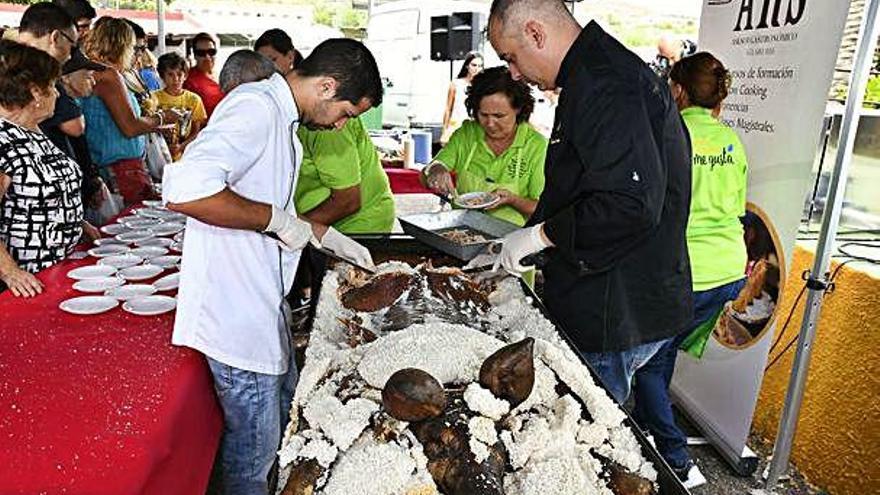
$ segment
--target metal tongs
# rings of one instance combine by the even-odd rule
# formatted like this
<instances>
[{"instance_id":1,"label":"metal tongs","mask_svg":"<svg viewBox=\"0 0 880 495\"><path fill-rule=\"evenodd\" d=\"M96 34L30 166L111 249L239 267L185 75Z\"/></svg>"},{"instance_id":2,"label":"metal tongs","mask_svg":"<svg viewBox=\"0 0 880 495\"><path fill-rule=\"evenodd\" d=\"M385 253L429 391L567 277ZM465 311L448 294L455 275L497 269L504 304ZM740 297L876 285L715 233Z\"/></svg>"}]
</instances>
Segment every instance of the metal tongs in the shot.
<instances>
[{"instance_id":1,"label":"metal tongs","mask_svg":"<svg viewBox=\"0 0 880 495\"><path fill-rule=\"evenodd\" d=\"M311 243L311 248L338 262L342 262L371 275L376 275L376 268L369 268L359 264L351 260L338 255L334 252L328 249L322 247L318 247Z\"/></svg>"},{"instance_id":2,"label":"metal tongs","mask_svg":"<svg viewBox=\"0 0 880 495\"><path fill-rule=\"evenodd\" d=\"M510 275L512 275L502 268L495 268L496 261L501 252L503 241L499 239L488 243L484 252L472 259L462 270L464 273L472 275L477 281L482 282L495 279L499 279ZM523 266L531 266L540 267L546 264L546 256L542 253L537 253L532 255L527 256L520 261Z\"/></svg>"}]
</instances>

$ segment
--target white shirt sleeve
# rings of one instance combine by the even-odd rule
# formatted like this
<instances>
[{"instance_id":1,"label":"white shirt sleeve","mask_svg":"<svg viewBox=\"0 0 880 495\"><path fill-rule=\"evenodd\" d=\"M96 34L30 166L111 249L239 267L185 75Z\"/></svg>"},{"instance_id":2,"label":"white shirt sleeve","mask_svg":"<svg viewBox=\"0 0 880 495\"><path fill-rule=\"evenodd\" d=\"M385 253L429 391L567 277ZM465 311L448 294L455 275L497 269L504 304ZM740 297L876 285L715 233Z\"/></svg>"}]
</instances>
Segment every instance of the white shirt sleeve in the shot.
<instances>
[{"instance_id":1,"label":"white shirt sleeve","mask_svg":"<svg viewBox=\"0 0 880 495\"><path fill-rule=\"evenodd\" d=\"M189 146L180 161L166 166L163 173L163 201L171 203L183 203L205 198L220 192L248 171L257 161L264 151L272 120L268 102L256 95L247 93L234 93L225 97L230 101L224 101L212 117L209 124Z\"/></svg>"}]
</instances>

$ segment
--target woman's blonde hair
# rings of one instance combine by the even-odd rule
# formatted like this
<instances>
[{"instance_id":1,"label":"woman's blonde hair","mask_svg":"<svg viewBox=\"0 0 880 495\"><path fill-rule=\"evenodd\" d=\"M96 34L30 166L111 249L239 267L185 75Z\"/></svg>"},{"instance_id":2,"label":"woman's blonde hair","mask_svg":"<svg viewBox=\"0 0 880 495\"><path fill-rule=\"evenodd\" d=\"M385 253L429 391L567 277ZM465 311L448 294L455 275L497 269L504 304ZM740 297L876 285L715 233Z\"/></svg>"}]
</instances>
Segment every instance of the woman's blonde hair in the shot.
<instances>
[{"instance_id":1,"label":"woman's blonde hair","mask_svg":"<svg viewBox=\"0 0 880 495\"><path fill-rule=\"evenodd\" d=\"M99 18L86 37L83 48L87 56L98 61L119 66L124 69L130 67L134 54L134 48L136 40L134 31L124 19L108 17Z\"/></svg>"}]
</instances>

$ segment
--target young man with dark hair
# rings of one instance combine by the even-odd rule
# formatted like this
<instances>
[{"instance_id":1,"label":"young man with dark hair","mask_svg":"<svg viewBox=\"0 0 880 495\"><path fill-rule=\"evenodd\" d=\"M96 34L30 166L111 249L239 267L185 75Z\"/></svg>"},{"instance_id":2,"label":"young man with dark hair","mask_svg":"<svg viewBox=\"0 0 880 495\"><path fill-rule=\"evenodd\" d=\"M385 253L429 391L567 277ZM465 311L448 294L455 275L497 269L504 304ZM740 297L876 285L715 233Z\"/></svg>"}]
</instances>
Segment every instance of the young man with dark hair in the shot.
<instances>
[{"instance_id":1,"label":"young man with dark hair","mask_svg":"<svg viewBox=\"0 0 880 495\"><path fill-rule=\"evenodd\" d=\"M184 84L184 88L195 93L200 96L204 104L208 117L212 115L214 109L224 96L219 84L214 77L213 72L218 51L213 37L207 33L200 33L193 37L191 44L195 64L190 70Z\"/></svg>"},{"instance_id":2,"label":"young man with dark hair","mask_svg":"<svg viewBox=\"0 0 880 495\"><path fill-rule=\"evenodd\" d=\"M573 342L620 404L629 397L632 377L661 347L685 329L694 313L686 235L691 189L691 146L669 86L658 78L645 63L593 22L582 28L560 0L495 0L490 8L489 39L499 56L508 63L513 77L531 82L543 90L562 89L545 164L545 189L527 227L504 238L500 262L509 271L520 272L522 258L546 249L549 260L545 268L545 302L552 316L570 331Z\"/></svg>"},{"instance_id":3,"label":"young man with dark hair","mask_svg":"<svg viewBox=\"0 0 880 495\"><path fill-rule=\"evenodd\" d=\"M222 492L235 495L268 494L271 488L267 480L286 424L297 374L292 357L284 298L291 286L302 248L310 241L364 266L373 266L369 251L333 228L297 218L294 191L303 153L295 132L300 124L318 128L339 128L381 100L381 83L375 61L364 45L348 40L328 40L317 47L310 76L293 71L287 75L273 74L269 79L241 86L226 97L181 160L164 168L163 195L169 209L188 215L186 249L183 256L177 313L172 343L190 347L205 354L214 377L215 387L226 419L221 451Z\"/></svg>"}]
</instances>

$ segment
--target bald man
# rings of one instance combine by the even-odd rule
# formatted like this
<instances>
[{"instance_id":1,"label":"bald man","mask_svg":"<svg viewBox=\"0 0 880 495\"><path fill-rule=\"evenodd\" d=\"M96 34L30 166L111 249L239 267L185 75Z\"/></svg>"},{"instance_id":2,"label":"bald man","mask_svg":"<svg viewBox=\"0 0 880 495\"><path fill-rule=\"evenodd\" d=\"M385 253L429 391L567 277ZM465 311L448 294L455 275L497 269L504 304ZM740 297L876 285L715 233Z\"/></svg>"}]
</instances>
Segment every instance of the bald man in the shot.
<instances>
[{"instance_id":1,"label":"bald man","mask_svg":"<svg viewBox=\"0 0 880 495\"><path fill-rule=\"evenodd\" d=\"M510 272L523 273L522 258L546 250L544 302L554 318L564 326L581 353L598 374L608 390L621 404L629 397L632 374L689 324L693 311L690 268L685 235L690 199L690 143L669 88L636 56L593 22L582 28L559 0L494 0L490 12L489 39L499 56L508 63L513 76L548 90L562 88L545 163L546 184L537 208L526 227L505 237L499 263Z\"/></svg>"}]
</instances>

